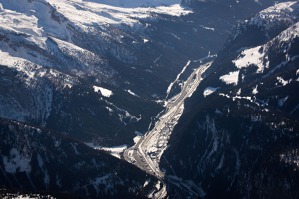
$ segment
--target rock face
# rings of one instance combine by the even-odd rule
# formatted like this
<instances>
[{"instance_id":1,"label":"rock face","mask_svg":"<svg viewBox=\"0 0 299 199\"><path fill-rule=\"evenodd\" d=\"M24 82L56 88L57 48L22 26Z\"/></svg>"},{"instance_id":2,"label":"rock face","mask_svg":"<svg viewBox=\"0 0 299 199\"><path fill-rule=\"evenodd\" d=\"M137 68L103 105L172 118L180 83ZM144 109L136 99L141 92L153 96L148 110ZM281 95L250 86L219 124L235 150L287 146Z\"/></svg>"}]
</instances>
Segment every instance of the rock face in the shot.
<instances>
[{"instance_id":1,"label":"rock face","mask_svg":"<svg viewBox=\"0 0 299 199\"><path fill-rule=\"evenodd\" d=\"M298 91L299 50L299 26L298 21L299 5L297 1L278 4L262 11L250 19L239 24L232 33L211 67L206 71L205 78L197 89L196 94L187 102L185 112L171 139L169 148L165 153L161 168L165 169L169 179L169 184L175 184L179 189L170 189L170 192L183 198L187 195L193 197L204 196L208 198L230 197L245 198L297 198L299 193L297 188L299 183L298 142L299 137L298 120L299 113L298 106L299 98ZM190 194L183 182L188 185L192 183L202 190L201 195Z\"/></svg>"}]
</instances>

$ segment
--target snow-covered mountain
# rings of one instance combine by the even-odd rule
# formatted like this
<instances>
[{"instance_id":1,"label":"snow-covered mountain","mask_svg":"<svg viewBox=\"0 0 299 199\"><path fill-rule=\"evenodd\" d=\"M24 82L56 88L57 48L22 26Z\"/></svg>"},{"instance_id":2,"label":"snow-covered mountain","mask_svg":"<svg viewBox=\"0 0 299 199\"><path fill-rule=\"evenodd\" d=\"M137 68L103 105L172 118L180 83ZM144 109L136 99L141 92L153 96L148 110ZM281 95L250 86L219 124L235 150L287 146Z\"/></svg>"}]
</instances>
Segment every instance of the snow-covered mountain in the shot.
<instances>
[{"instance_id":1,"label":"snow-covered mountain","mask_svg":"<svg viewBox=\"0 0 299 199\"><path fill-rule=\"evenodd\" d=\"M214 53L219 49L227 35L229 30L238 18L231 18L236 12L228 12L232 15L222 17L223 11L215 13L206 10L221 9L223 4L204 5L200 7L183 7L188 3L175 0L157 1L94 1L70 0L66 1L52 0L22 0L0 1L0 56L0 64L3 77L1 84L3 90L0 94L0 117L29 122L74 135L87 141L96 140L100 144L108 145L130 143L134 135L134 131L145 131L153 116L162 110L162 106L156 102L163 101L169 84L176 76L189 59L197 59L206 56L209 52ZM262 6L254 1L246 1L247 4L255 7L245 12L243 18L249 11L259 10ZM94 86L110 90L114 94L108 97ZM78 104L79 101L86 102Z\"/></svg>"},{"instance_id":2,"label":"snow-covered mountain","mask_svg":"<svg viewBox=\"0 0 299 199\"><path fill-rule=\"evenodd\" d=\"M138 96L155 94L149 92L135 94L135 90L131 85L130 79L123 77L118 78L120 71L115 69L110 62L120 62L129 66L131 71L137 58L135 49L127 44L136 42L136 48L148 40L135 34L131 36L133 30L144 32L144 27L138 19L151 18L150 13L161 13L165 12L175 15L187 14L189 12L180 8L176 9L172 8L173 13L169 13L166 6L156 8L140 8L133 12L131 8L123 8L94 2L70 1L1 1L1 16L0 27L1 41L0 45L1 49L0 63L2 67L3 74L7 76L3 82L3 88L8 88L1 92L1 106L0 111L2 117L23 121L28 121L44 126L50 126L58 130L81 134L80 132L74 132L73 128L81 131L80 127L72 127L73 123L79 124L77 121L66 122L63 118L70 115L77 120L81 113L76 116L68 110L61 110L66 108L65 103L72 106L68 100L73 100L86 93L91 94L94 102L90 102L85 96L86 105L82 104L80 109L88 109L89 117L93 117L97 115L105 120L112 120L111 127L115 123L121 128L130 121L136 122L142 119L148 123L148 118L139 110L132 110L132 105L124 106L123 104L134 101L135 105L139 104L157 107L156 102L143 99ZM113 96L109 98L98 89L93 89L99 86L107 90L106 87L116 89ZM117 99L119 95L123 96L123 102L116 104L112 98ZM93 126L107 132L109 127L104 127L102 121L98 127ZM86 107L92 104L99 107L99 111ZM81 86L81 90L74 94L76 88ZM125 139L119 142L125 143L129 141ZM64 124L59 125L61 120ZM130 39L131 41L121 41ZM51 126L51 122L56 124ZM118 129L114 129L116 134ZM159 110L154 108L155 112Z\"/></svg>"},{"instance_id":3,"label":"snow-covered mountain","mask_svg":"<svg viewBox=\"0 0 299 199\"><path fill-rule=\"evenodd\" d=\"M0 11L1 15L0 24L0 63L2 76L1 80L0 107L0 117L29 122L74 135L89 142L93 140L102 145L110 145L130 143L135 135L134 131L145 131L152 117L162 110L162 106L155 101L163 99L169 81L173 79L190 56L202 56L210 50L195 46L188 46L188 42L182 44L181 39L190 37L189 42L199 37L189 24L192 33L185 34L176 28L184 25L188 19L180 19L193 11L180 6L179 1L151 1L149 6L148 1L100 1L52 1L42 0L24 1L10 0L1 2ZM101 91L107 91L113 94L108 96ZM197 53L189 54L197 49Z\"/></svg>"},{"instance_id":4,"label":"snow-covered mountain","mask_svg":"<svg viewBox=\"0 0 299 199\"><path fill-rule=\"evenodd\" d=\"M148 195L150 190L152 195L160 186L156 179L128 165L123 161L86 147L84 143L97 149L106 149L113 146L126 147L133 143L136 130L139 134L145 133L154 117L163 110L164 100L176 91L179 80L171 88L169 85L183 69L187 74L192 72L197 64L187 64L218 52L227 38L232 27L238 20L247 18L274 2L269 0L261 2L253 0L227 1L201 1L157 0L153 1L89 0L0 0L0 111L2 136L0 168L2 175L0 182L4 189L38 193L53 192L82 193L82 197L113 196L117 197L121 194L135 198L130 194L138 194L142 198ZM256 75L263 75L272 68L272 59L268 53L275 51L276 40L286 47L286 51L280 52L284 60L277 59L277 65L289 64L288 60L296 61L296 46L288 46L289 42L294 40L291 28L296 29L297 18L291 18L297 7L290 3L285 5L287 21L281 21L282 26L266 29L260 28L263 23L256 25L248 20L239 26L226 43L226 50L222 50L207 76L217 68L217 72L215 84L202 84L209 88L206 93L221 92L224 96L217 96L229 100L226 95L231 94L223 91L226 86L239 89L240 83L227 85L222 81L227 79L230 73L239 74L253 66L244 65L250 52L256 55L255 63L262 67L254 71ZM260 40L249 39L248 44L243 45L245 34L251 35L251 26L257 26L263 34L259 43L253 43ZM227 52L232 63L224 69L220 79L221 64L217 65L226 54ZM279 99L283 110L292 100L292 96L280 95ZM293 79L292 83L296 82L293 77L280 76L279 81ZM255 87L256 96L262 93L262 85ZM280 34L291 35L288 41L283 42ZM278 66L272 74L276 74L280 70ZM70 178L77 173L79 178ZM258 60L263 57L265 63ZM139 176L135 181L133 176ZM144 181L150 178L152 182ZM85 175L86 170L91 171Z\"/></svg>"},{"instance_id":5,"label":"snow-covered mountain","mask_svg":"<svg viewBox=\"0 0 299 199\"><path fill-rule=\"evenodd\" d=\"M202 196L209 198L227 197L240 198L297 198L299 194L297 188L299 181L298 157L299 119L298 104L299 100L298 89L299 51L298 18L299 5L298 1L294 1L279 4L264 10L253 17L239 24L233 32L211 67L206 71L204 79L193 96L186 104L186 109L181 121L172 136L169 147L165 154L161 167L167 170L170 184L175 184L180 188L169 191L184 197L189 194L182 184L178 183L177 179L187 182L192 182L202 189Z\"/></svg>"}]
</instances>

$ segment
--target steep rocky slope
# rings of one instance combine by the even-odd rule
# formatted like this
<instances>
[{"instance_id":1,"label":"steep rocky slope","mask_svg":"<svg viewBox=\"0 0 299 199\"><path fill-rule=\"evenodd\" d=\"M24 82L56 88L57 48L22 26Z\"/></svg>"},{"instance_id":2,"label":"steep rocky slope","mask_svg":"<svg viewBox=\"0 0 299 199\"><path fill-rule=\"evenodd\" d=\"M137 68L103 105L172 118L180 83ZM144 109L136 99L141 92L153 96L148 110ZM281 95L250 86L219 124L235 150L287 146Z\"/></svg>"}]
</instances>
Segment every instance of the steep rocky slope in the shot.
<instances>
[{"instance_id":1,"label":"steep rocky slope","mask_svg":"<svg viewBox=\"0 0 299 199\"><path fill-rule=\"evenodd\" d=\"M30 126L29 125L4 119L0 119L0 126L1 142L0 147L1 159L0 166L1 175L0 186L8 190L19 192L48 193L55 197L61 198L65 197L92 198L102 197L109 198L118 198L122 197L129 198L143 198L154 190L158 180L146 174L140 170L124 161L121 161L101 151L97 151L87 146L80 141L74 140L55 132Z\"/></svg>"},{"instance_id":2,"label":"steep rocky slope","mask_svg":"<svg viewBox=\"0 0 299 199\"><path fill-rule=\"evenodd\" d=\"M278 4L263 11L252 18L238 25L233 32L211 67L206 71L204 79L198 88L195 95L187 102L185 112L172 136L169 147L165 154L161 167L166 170L169 184L174 184L181 189L169 189L177 197L183 198L190 194L182 182L190 181L202 189L201 197L212 198L218 197L257 198L297 198L299 194L298 190L299 178L298 159L299 119L298 104L299 100L298 87L299 53L298 49L299 41L298 17L299 5L297 1ZM192 194L191 197L198 197Z\"/></svg>"},{"instance_id":3,"label":"steep rocky slope","mask_svg":"<svg viewBox=\"0 0 299 199\"><path fill-rule=\"evenodd\" d=\"M0 116L11 119L28 122L63 132L89 142L93 140L96 144L108 146L132 143L135 131L145 132L152 117L158 114L163 108L159 102L165 98L168 85L184 67L188 60L196 60L218 51L233 24L239 19L259 10L270 2L260 4L253 1L246 1L230 5L233 10L227 17L220 13L227 13L221 3L210 2L197 6L182 2L186 7L182 7L177 0L148 2L149 1L91 1L71 0L67 1L53 0L28 0L20 2L16 0L1 1L0 38L0 59L1 73L5 78L1 78L0 109ZM235 16L237 8L240 4L243 8L248 5L242 16ZM218 12L206 12L209 10L218 10ZM192 72L192 66L187 69Z\"/></svg>"}]
</instances>

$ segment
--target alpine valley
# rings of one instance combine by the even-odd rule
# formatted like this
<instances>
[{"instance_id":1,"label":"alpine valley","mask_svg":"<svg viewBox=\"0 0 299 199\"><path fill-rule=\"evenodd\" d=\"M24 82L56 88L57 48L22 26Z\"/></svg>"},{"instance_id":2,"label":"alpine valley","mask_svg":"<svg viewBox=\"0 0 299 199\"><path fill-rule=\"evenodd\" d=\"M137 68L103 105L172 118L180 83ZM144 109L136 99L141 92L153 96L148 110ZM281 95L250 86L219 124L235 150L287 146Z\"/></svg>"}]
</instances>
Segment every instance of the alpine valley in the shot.
<instances>
[{"instance_id":1,"label":"alpine valley","mask_svg":"<svg viewBox=\"0 0 299 199\"><path fill-rule=\"evenodd\" d=\"M0 0L0 198L299 198L299 1L242 0L31 0Z\"/></svg>"}]
</instances>

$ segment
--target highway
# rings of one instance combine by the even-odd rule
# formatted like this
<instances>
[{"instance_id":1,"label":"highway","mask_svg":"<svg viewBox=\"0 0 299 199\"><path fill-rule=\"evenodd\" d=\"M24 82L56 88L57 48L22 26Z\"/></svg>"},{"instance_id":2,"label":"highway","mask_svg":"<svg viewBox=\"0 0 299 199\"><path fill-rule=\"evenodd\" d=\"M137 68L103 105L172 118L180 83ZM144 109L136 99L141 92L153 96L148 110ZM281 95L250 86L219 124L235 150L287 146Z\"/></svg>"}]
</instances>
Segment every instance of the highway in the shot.
<instances>
[{"instance_id":1,"label":"highway","mask_svg":"<svg viewBox=\"0 0 299 199\"><path fill-rule=\"evenodd\" d=\"M208 62L195 69L189 77L184 83L180 93L170 99L166 102L165 111L163 115L159 117L153 128L141 137L139 141L133 146L125 150L123 154L124 159L150 174L155 176L163 182L165 179L164 173L160 170L159 165L162 154L166 150L169 138L175 126L183 112L184 108L184 100L192 95L198 86L201 80L201 76L204 71L210 66L212 62ZM165 187L162 188L162 193L159 193L160 196L155 198L162 198L166 191Z\"/></svg>"}]
</instances>

